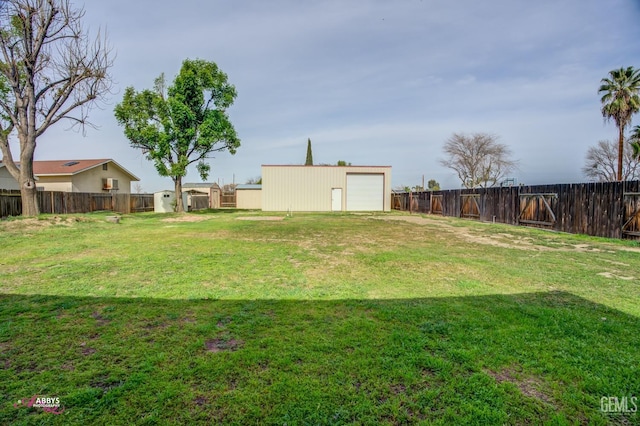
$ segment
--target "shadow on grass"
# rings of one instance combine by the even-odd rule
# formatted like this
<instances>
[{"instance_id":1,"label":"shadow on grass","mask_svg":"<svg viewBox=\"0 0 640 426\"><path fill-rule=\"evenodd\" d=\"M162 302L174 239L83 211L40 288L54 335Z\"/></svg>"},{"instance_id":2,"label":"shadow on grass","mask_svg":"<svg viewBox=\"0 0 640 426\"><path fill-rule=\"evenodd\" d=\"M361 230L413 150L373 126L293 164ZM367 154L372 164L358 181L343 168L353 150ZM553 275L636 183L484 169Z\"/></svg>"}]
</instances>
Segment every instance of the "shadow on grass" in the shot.
<instances>
[{"instance_id":1,"label":"shadow on grass","mask_svg":"<svg viewBox=\"0 0 640 426\"><path fill-rule=\"evenodd\" d=\"M293 301L280 300L176 300L0 295L0 423L119 424L143 423L177 424L246 423L309 424L380 423L395 424L433 422L445 424L604 423L620 421L633 424L639 421L637 413L609 414L601 412L601 397L637 398L640 319L567 293L553 292L489 296L394 300ZM65 412L57 415L22 406L14 407L15 402L36 395L59 397ZM630 399L627 409L635 408Z\"/></svg>"}]
</instances>

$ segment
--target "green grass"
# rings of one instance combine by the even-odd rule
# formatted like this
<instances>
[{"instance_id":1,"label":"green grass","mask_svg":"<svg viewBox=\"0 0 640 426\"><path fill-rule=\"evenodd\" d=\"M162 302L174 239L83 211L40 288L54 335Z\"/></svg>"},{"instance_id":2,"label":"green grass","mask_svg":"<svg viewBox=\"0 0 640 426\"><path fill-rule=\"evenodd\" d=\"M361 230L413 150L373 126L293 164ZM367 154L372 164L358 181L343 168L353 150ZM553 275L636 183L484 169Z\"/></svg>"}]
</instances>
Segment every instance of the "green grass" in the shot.
<instances>
[{"instance_id":1,"label":"green grass","mask_svg":"<svg viewBox=\"0 0 640 426\"><path fill-rule=\"evenodd\" d=\"M147 214L125 216L120 224L107 223L102 213L0 222L0 424L465 424L640 424L640 415L601 413L601 397L638 397L640 353L640 247L637 242L609 240L447 218L401 215L339 215L299 214L277 221L240 220L269 216L263 213L214 211L183 216ZM59 397L65 412L57 415L13 404L36 395Z\"/></svg>"}]
</instances>

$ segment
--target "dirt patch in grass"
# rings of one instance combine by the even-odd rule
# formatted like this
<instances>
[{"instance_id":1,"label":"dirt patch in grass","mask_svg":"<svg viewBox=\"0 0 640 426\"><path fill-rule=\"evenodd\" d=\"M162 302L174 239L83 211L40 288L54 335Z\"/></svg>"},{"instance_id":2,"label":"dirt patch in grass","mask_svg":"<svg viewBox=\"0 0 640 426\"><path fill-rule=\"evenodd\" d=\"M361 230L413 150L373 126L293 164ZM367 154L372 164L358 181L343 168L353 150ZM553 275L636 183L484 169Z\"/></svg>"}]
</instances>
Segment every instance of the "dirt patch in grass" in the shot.
<instances>
[{"instance_id":1,"label":"dirt patch in grass","mask_svg":"<svg viewBox=\"0 0 640 426\"><path fill-rule=\"evenodd\" d=\"M94 348L90 347L83 347L83 348L81 351L82 355L87 356L91 355L97 352L98 351Z\"/></svg>"},{"instance_id":2,"label":"dirt patch in grass","mask_svg":"<svg viewBox=\"0 0 640 426\"><path fill-rule=\"evenodd\" d=\"M397 395L402 394L406 392L406 386L403 384L395 384L391 386L391 392L395 395Z\"/></svg>"},{"instance_id":3,"label":"dirt patch in grass","mask_svg":"<svg viewBox=\"0 0 640 426\"><path fill-rule=\"evenodd\" d=\"M280 221L284 220L284 217L276 216L249 216L247 217L240 217L236 218L237 220L254 221Z\"/></svg>"},{"instance_id":4,"label":"dirt patch in grass","mask_svg":"<svg viewBox=\"0 0 640 426\"><path fill-rule=\"evenodd\" d=\"M199 406L203 406L207 404L208 403L208 399L207 398L203 396L198 396L200 397L196 397L194 400L195 405Z\"/></svg>"},{"instance_id":5,"label":"dirt patch in grass","mask_svg":"<svg viewBox=\"0 0 640 426\"><path fill-rule=\"evenodd\" d=\"M615 253L616 250L640 252L640 248L615 246L609 251L609 246L603 244L601 248L595 247L589 244L575 244L561 243L551 240L537 241L530 237L521 237L507 233L495 233L490 235L475 232L470 227L460 226L453 226L446 222L442 217L434 216L433 218L416 215L411 215L407 216L377 216L369 218L388 221L401 221L420 225L437 227L439 231L443 231L451 234L459 239L470 243L487 245L504 248L513 249L550 252L550 251L561 252Z\"/></svg>"},{"instance_id":6,"label":"dirt patch in grass","mask_svg":"<svg viewBox=\"0 0 640 426\"><path fill-rule=\"evenodd\" d=\"M531 376L526 375L522 372L515 368L508 367L496 372L491 370L487 370L486 373L495 379L497 383L501 383L508 382L514 384L524 396L542 401L549 404L553 404L553 400L544 390L544 384L541 379Z\"/></svg>"},{"instance_id":7,"label":"dirt patch in grass","mask_svg":"<svg viewBox=\"0 0 640 426\"><path fill-rule=\"evenodd\" d=\"M110 390L120 386L122 382L112 380L107 376L103 375L93 379L90 383L90 387L101 389L104 393Z\"/></svg>"},{"instance_id":8,"label":"dirt patch in grass","mask_svg":"<svg viewBox=\"0 0 640 426\"><path fill-rule=\"evenodd\" d=\"M146 323L142 326L145 330L164 329L169 328L169 324L162 322L155 321L151 321Z\"/></svg>"},{"instance_id":9,"label":"dirt patch in grass","mask_svg":"<svg viewBox=\"0 0 640 426\"><path fill-rule=\"evenodd\" d=\"M64 362L60 367L61 370L69 372L75 371L75 366L70 362Z\"/></svg>"},{"instance_id":10,"label":"dirt patch in grass","mask_svg":"<svg viewBox=\"0 0 640 426\"><path fill-rule=\"evenodd\" d=\"M163 222L199 222L207 220L211 219L210 218L209 216L197 215L184 214L179 216L167 218L160 220Z\"/></svg>"},{"instance_id":11,"label":"dirt patch in grass","mask_svg":"<svg viewBox=\"0 0 640 426\"><path fill-rule=\"evenodd\" d=\"M93 312L91 316L95 319L98 326L104 326L110 323L112 321L111 320L107 318L102 316L101 314L97 312Z\"/></svg>"},{"instance_id":12,"label":"dirt patch in grass","mask_svg":"<svg viewBox=\"0 0 640 426\"><path fill-rule=\"evenodd\" d=\"M245 344L241 340L233 339L226 340L218 338L216 339L212 339L205 341L205 347L208 352L216 353L223 351L235 351L241 348Z\"/></svg>"},{"instance_id":13,"label":"dirt patch in grass","mask_svg":"<svg viewBox=\"0 0 640 426\"><path fill-rule=\"evenodd\" d=\"M614 247L618 250L630 252L640 253L640 248L630 247L616 247L618 246Z\"/></svg>"},{"instance_id":14,"label":"dirt patch in grass","mask_svg":"<svg viewBox=\"0 0 640 426\"><path fill-rule=\"evenodd\" d=\"M78 217L68 217L52 216L54 217L38 218L23 218L15 220L2 221L0 228L9 231L17 230L26 231L36 230L58 225L70 227L77 222L85 222L89 219Z\"/></svg>"},{"instance_id":15,"label":"dirt patch in grass","mask_svg":"<svg viewBox=\"0 0 640 426\"><path fill-rule=\"evenodd\" d=\"M509 234L499 233L491 236L479 235L471 232L468 228L452 226L442 220L427 218L420 216L384 216L382 217L372 217L372 219L391 221L402 221L420 225L429 225L437 227L440 230L453 234L463 240L471 243L489 245L498 247L540 251L545 250L551 250L549 247L534 245L530 238L516 238Z\"/></svg>"},{"instance_id":16,"label":"dirt patch in grass","mask_svg":"<svg viewBox=\"0 0 640 426\"><path fill-rule=\"evenodd\" d=\"M614 274L610 272L602 272L597 274L598 276L602 276L606 278L613 279L618 279L627 281L631 280L635 280L633 276L622 276Z\"/></svg>"}]
</instances>

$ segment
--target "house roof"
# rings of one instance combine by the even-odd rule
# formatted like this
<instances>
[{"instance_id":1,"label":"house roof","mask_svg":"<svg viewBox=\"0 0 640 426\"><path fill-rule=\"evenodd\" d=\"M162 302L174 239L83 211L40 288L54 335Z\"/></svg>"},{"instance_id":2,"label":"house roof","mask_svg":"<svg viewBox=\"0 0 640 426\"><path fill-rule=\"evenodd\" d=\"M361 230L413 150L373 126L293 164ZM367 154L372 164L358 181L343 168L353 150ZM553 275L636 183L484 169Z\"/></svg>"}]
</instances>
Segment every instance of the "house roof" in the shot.
<instances>
[{"instance_id":1,"label":"house roof","mask_svg":"<svg viewBox=\"0 0 640 426\"><path fill-rule=\"evenodd\" d=\"M203 182L199 182L197 183L183 183L182 186L184 188L206 188L206 189L219 187L217 183Z\"/></svg>"},{"instance_id":2,"label":"house roof","mask_svg":"<svg viewBox=\"0 0 640 426\"><path fill-rule=\"evenodd\" d=\"M5 168L6 168L6 166L1 160L0 162L0 169ZM39 180L38 176L34 176L35 180L37 181Z\"/></svg>"},{"instance_id":3,"label":"house roof","mask_svg":"<svg viewBox=\"0 0 640 426\"><path fill-rule=\"evenodd\" d=\"M238 184L235 189L238 190L257 190L262 189L262 185L260 184Z\"/></svg>"},{"instance_id":4,"label":"house roof","mask_svg":"<svg viewBox=\"0 0 640 426\"><path fill-rule=\"evenodd\" d=\"M286 167L297 168L295 167L304 168L390 168L393 166L375 165L351 165L347 166L327 165L310 165L312 166L303 165L281 164L282 165L274 164L262 164L261 167Z\"/></svg>"},{"instance_id":5,"label":"house roof","mask_svg":"<svg viewBox=\"0 0 640 426\"><path fill-rule=\"evenodd\" d=\"M68 176L77 174L93 168L101 166L106 163L113 163L118 167L134 181L138 181L141 180L112 159L85 159L81 160L59 160L33 161L34 175L39 176L59 176L64 175Z\"/></svg>"}]
</instances>

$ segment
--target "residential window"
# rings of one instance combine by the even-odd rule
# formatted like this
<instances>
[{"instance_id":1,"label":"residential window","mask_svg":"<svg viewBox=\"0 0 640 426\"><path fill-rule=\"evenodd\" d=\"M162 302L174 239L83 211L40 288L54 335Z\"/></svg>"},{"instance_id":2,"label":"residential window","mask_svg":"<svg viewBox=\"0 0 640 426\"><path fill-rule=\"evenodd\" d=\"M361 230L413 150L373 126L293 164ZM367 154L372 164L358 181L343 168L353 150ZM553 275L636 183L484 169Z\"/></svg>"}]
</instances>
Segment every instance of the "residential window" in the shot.
<instances>
[{"instance_id":1,"label":"residential window","mask_svg":"<svg viewBox=\"0 0 640 426\"><path fill-rule=\"evenodd\" d=\"M102 165L102 169L105 171L108 170L108 164L106 163Z\"/></svg>"}]
</instances>

